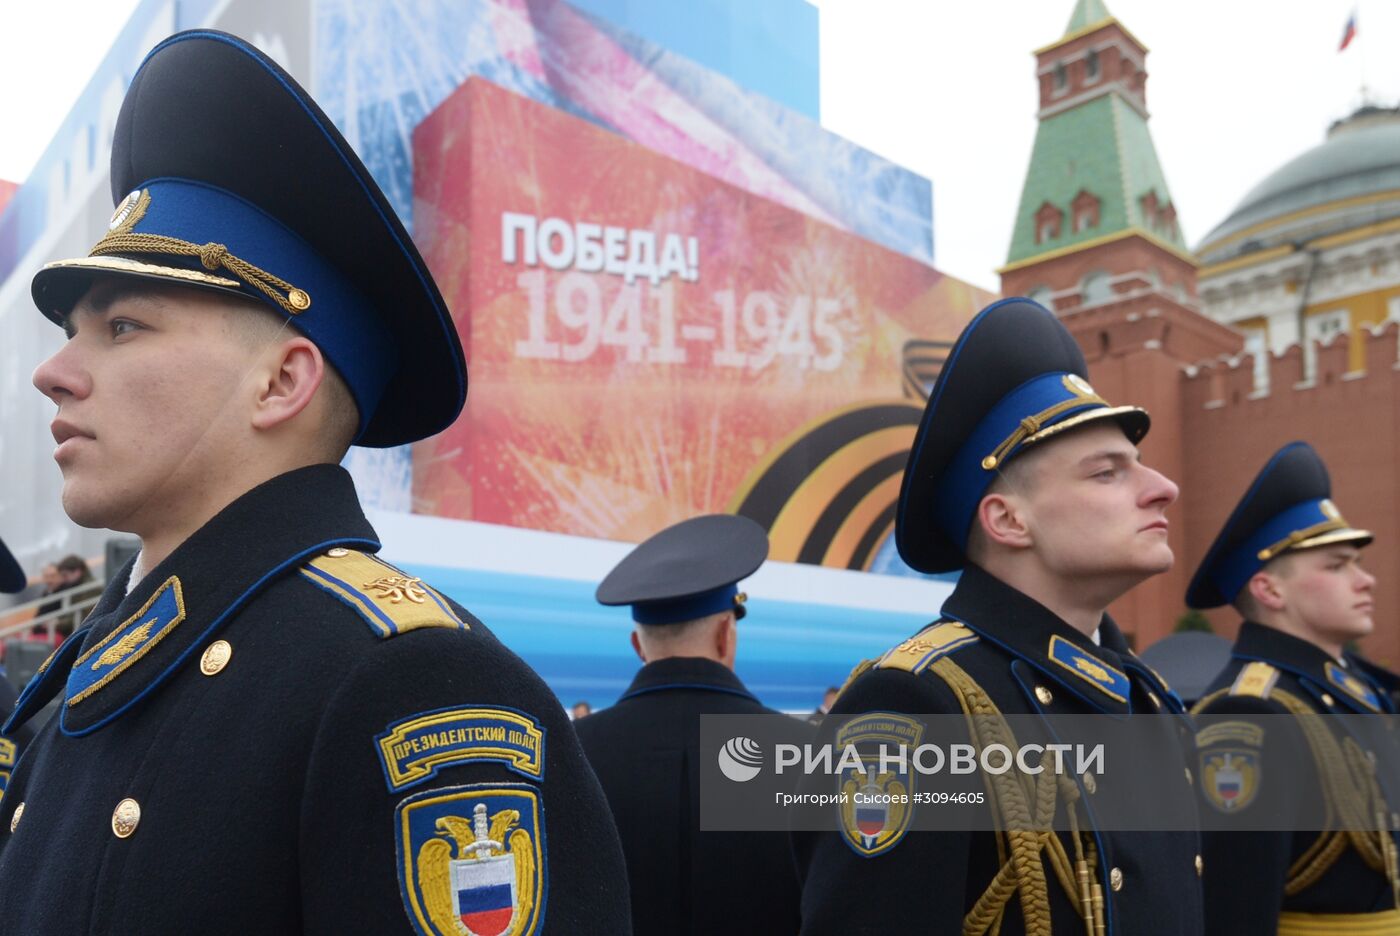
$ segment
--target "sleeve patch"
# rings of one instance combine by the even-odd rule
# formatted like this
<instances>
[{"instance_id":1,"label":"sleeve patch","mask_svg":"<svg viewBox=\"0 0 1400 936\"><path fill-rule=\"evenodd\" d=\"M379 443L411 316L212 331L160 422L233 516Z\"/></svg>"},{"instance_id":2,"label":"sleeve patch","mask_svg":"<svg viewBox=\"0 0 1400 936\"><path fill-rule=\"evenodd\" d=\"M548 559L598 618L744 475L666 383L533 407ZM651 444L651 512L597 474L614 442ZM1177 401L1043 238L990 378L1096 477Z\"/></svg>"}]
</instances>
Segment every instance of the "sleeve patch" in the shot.
<instances>
[{"instance_id":1,"label":"sleeve patch","mask_svg":"<svg viewBox=\"0 0 1400 936\"><path fill-rule=\"evenodd\" d=\"M530 936L542 932L547 876L543 810L538 790L522 784L485 784L429 790L405 798L395 810L397 860L400 889L407 914L419 936L457 936L463 932Z\"/></svg>"},{"instance_id":2,"label":"sleeve patch","mask_svg":"<svg viewBox=\"0 0 1400 936\"><path fill-rule=\"evenodd\" d=\"M918 674L939 658L978 641L977 635L959 621L946 621L934 624L885 653L875 665L876 669L898 669Z\"/></svg>"},{"instance_id":3,"label":"sleeve patch","mask_svg":"<svg viewBox=\"0 0 1400 936\"><path fill-rule=\"evenodd\" d=\"M1262 777L1259 753L1257 749L1232 748L1215 748L1200 753L1201 789L1208 802L1221 813L1234 814L1243 812L1255 799Z\"/></svg>"},{"instance_id":4,"label":"sleeve patch","mask_svg":"<svg viewBox=\"0 0 1400 936\"><path fill-rule=\"evenodd\" d=\"M1231 720L1212 723L1198 732L1196 738L1199 754L1199 771L1202 794L1214 809L1225 814L1238 814L1246 810L1256 798L1262 779L1262 749L1265 732L1261 726L1252 722Z\"/></svg>"},{"instance_id":5,"label":"sleeve patch","mask_svg":"<svg viewBox=\"0 0 1400 936\"><path fill-rule=\"evenodd\" d=\"M544 771L543 753L545 730L538 720L519 710L490 707L457 707L424 712L393 723L374 739L389 790L393 792L416 785L432 777L446 766L477 761L501 763L517 773L537 781L542 780Z\"/></svg>"},{"instance_id":6,"label":"sleeve patch","mask_svg":"<svg viewBox=\"0 0 1400 936\"><path fill-rule=\"evenodd\" d=\"M886 746L911 750L917 746L923 734L923 725L914 717L892 712L871 712L860 716L842 726L834 739L837 750L853 752L849 765L843 753L838 776L841 832L847 845L860 857L872 858L892 850L908 832L914 806L914 774L910 772L908 763L894 765L894 770L883 770L879 752Z\"/></svg>"},{"instance_id":7,"label":"sleeve patch","mask_svg":"<svg viewBox=\"0 0 1400 936\"><path fill-rule=\"evenodd\" d=\"M358 612L376 635L387 638L416 629L430 627L468 629L468 625L461 620L442 596L420 579L409 575L368 554L353 550L334 549L313 559L300 570L302 575Z\"/></svg>"}]
</instances>

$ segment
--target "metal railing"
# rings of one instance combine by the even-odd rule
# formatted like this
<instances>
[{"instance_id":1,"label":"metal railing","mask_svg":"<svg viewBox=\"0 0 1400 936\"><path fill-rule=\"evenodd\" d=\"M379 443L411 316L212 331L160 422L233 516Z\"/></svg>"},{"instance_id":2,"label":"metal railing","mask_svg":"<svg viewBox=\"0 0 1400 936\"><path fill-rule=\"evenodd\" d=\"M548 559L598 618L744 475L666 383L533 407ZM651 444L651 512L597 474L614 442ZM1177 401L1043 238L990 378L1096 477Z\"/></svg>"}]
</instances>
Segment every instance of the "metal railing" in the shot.
<instances>
[{"instance_id":1,"label":"metal railing","mask_svg":"<svg viewBox=\"0 0 1400 936\"><path fill-rule=\"evenodd\" d=\"M0 610L0 644L15 638L39 640L55 644L55 630L63 623L71 621L75 630L99 600L104 588L104 582L96 581L77 585L50 595L41 596L30 601ZM59 606L42 614L37 613L40 608L55 601ZM36 613L32 616L25 616L31 609Z\"/></svg>"}]
</instances>

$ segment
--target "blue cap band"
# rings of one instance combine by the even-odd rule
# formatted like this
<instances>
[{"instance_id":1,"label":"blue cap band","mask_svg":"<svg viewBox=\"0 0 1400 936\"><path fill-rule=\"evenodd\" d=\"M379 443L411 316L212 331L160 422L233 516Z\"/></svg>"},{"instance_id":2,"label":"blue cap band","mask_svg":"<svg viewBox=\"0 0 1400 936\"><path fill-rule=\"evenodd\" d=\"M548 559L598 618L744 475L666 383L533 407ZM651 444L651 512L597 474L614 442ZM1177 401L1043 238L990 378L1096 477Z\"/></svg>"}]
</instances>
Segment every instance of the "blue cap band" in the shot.
<instances>
[{"instance_id":1,"label":"blue cap band","mask_svg":"<svg viewBox=\"0 0 1400 936\"><path fill-rule=\"evenodd\" d=\"M997 469L1022 450L1028 439L1043 430L1091 410L1108 408L1107 403L1095 395L1089 385L1076 375L1061 371L1038 375L1007 394L987 413L950 462L939 484L939 493L934 508L938 527L965 551L972 520L983 495L997 475Z\"/></svg>"},{"instance_id":2,"label":"blue cap band","mask_svg":"<svg viewBox=\"0 0 1400 936\"><path fill-rule=\"evenodd\" d=\"M639 602L632 605L632 617L635 622L644 625L661 625L687 622L727 610L734 610L736 606L735 598L739 594L737 584L732 583L720 588L679 599L659 601Z\"/></svg>"}]
</instances>

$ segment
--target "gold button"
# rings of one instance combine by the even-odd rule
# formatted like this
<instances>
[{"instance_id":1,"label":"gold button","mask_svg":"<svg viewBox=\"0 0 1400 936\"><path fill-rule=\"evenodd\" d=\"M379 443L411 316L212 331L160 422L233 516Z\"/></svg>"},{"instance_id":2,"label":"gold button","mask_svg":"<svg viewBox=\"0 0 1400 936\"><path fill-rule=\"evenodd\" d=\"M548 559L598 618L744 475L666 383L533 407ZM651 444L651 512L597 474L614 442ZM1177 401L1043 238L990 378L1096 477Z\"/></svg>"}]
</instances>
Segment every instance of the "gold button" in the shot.
<instances>
[{"instance_id":1,"label":"gold button","mask_svg":"<svg viewBox=\"0 0 1400 936\"><path fill-rule=\"evenodd\" d=\"M111 825L113 833L120 839L129 838L135 831L140 822L141 812L139 805L134 799L124 798L117 806L112 814Z\"/></svg>"},{"instance_id":2,"label":"gold button","mask_svg":"<svg viewBox=\"0 0 1400 936\"><path fill-rule=\"evenodd\" d=\"M1335 701L1331 695L1327 693L1323 693L1321 696L1321 700L1325 706L1332 707L1335 705Z\"/></svg>"},{"instance_id":3,"label":"gold button","mask_svg":"<svg viewBox=\"0 0 1400 936\"><path fill-rule=\"evenodd\" d=\"M19 803L14 812L10 824L10 833L14 833L20 821L25 808L25 801Z\"/></svg>"},{"instance_id":4,"label":"gold button","mask_svg":"<svg viewBox=\"0 0 1400 936\"><path fill-rule=\"evenodd\" d=\"M300 289L294 288L289 291L287 300L289 305L298 312L303 311L310 307L312 301L307 293Z\"/></svg>"},{"instance_id":5,"label":"gold button","mask_svg":"<svg viewBox=\"0 0 1400 936\"><path fill-rule=\"evenodd\" d=\"M1123 884L1123 873L1119 868L1115 867L1110 870L1110 883L1111 889L1115 892L1121 891Z\"/></svg>"},{"instance_id":6,"label":"gold button","mask_svg":"<svg viewBox=\"0 0 1400 936\"><path fill-rule=\"evenodd\" d=\"M1148 692L1148 696L1155 708L1160 710L1162 706L1160 698L1153 692L1149 690Z\"/></svg>"},{"instance_id":7,"label":"gold button","mask_svg":"<svg viewBox=\"0 0 1400 936\"><path fill-rule=\"evenodd\" d=\"M953 620L948 622L951 627L958 628L966 628L967 625L963 622L957 620Z\"/></svg>"},{"instance_id":8,"label":"gold button","mask_svg":"<svg viewBox=\"0 0 1400 936\"><path fill-rule=\"evenodd\" d=\"M1096 779L1092 773L1085 773L1082 778L1083 785L1087 793L1092 794L1096 793L1097 786Z\"/></svg>"},{"instance_id":9,"label":"gold button","mask_svg":"<svg viewBox=\"0 0 1400 936\"><path fill-rule=\"evenodd\" d=\"M328 549L327 556L333 558L341 558L347 556L349 553L348 549L337 547L329 550Z\"/></svg>"},{"instance_id":10,"label":"gold button","mask_svg":"<svg viewBox=\"0 0 1400 936\"><path fill-rule=\"evenodd\" d=\"M1049 705L1053 700L1053 695L1045 686L1037 686L1034 691L1037 698L1042 705Z\"/></svg>"},{"instance_id":11,"label":"gold button","mask_svg":"<svg viewBox=\"0 0 1400 936\"><path fill-rule=\"evenodd\" d=\"M1198 877L1202 876L1203 872L1203 860L1202 856L1198 854L1195 858L1195 867Z\"/></svg>"},{"instance_id":12,"label":"gold button","mask_svg":"<svg viewBox=\"0 0 1400 936\"><path fill-rule=\"evenodd\" d=\"M225 640L220 639L211 644L203 653L200 662L200 671L207 676L215 676L223 670L231 658L231 645Z\"/></svg>"},{"instance_id":13,"label":"gold button","mask_svg":"<svg viewBox=\"0 0 1400 936\"><path fill-rule=\"evenodd\" d=\"M1189 784L1193 783L1193 776L1191 771L1189 767L1184 768L1186 781Z\"/></svg>"}]
</instances>

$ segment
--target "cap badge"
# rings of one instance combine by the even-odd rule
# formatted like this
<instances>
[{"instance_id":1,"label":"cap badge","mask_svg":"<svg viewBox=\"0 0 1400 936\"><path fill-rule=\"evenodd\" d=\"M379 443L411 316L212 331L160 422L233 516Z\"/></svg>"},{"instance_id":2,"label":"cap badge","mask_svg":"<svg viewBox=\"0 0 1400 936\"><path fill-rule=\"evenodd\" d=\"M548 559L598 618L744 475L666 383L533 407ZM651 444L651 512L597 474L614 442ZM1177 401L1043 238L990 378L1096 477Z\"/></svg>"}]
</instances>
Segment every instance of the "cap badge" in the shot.
<instances>
[{"instance_id":1,"label":"cap badge","mask_svg":"<svg viewBox=\"0 0 1400 936\"><path fill-rule=\"evenodd\" d=\"M1097 396L1093 388L1087 381L1075 374L1065 374L1063 381L1066 388L1077 395L1095 397Z\"/></svg>"},{"instance_id":2,"label":"cap badge","mask_svg":"<svg viewBox=\"0 0 1400 936\"><path fill-rule=\"evenodd\" d=\"M151 198L148 190L142 190L138 189L131 192L117 205L109 222L108 228L110 233L124 233L130 231L145 214L149 206Z\"/></svg>"}]
</instances>

